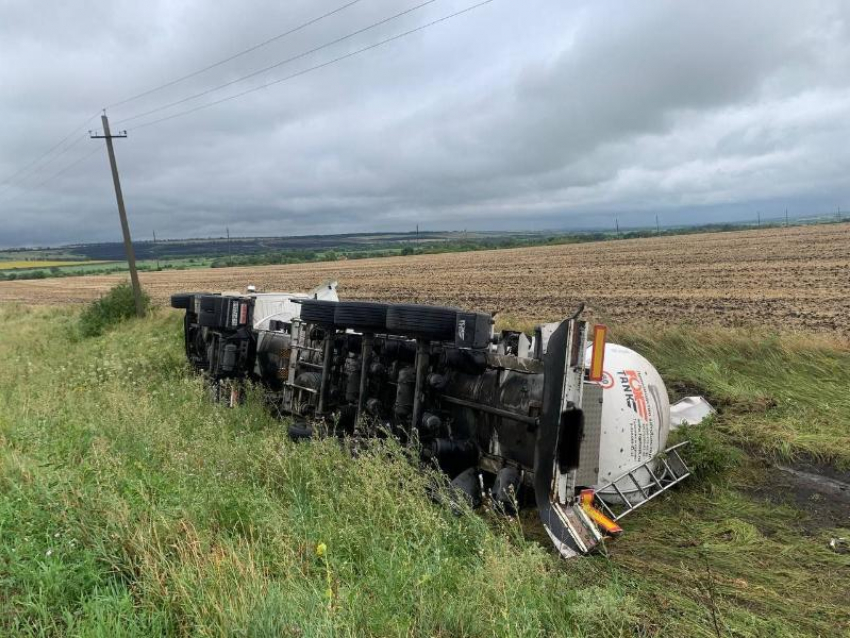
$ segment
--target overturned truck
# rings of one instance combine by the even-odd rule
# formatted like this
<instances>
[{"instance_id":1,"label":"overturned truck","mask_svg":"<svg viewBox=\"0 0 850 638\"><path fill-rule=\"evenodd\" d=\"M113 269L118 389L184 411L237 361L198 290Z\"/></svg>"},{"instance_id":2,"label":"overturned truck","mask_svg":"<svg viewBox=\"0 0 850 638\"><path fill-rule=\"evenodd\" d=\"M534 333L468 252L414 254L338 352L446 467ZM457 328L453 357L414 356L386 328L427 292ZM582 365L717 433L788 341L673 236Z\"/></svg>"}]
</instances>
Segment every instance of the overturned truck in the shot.
<instances>
[{"instance_id":1,"label":"overturned truck","mask_svg":"<svg viewBox=\"0 0 850 638\"><path fill-rule=\"evenodd\" d=\"M291 437L304 439L321 433L354 436L394 436L420 450L424 462L436 463L474 507L485 500L509 512L525 502L535 501L543 525L558 551L565 557L592 552L604 537L620 534L619 519L690 475L678 445L665 450L670 420L668 396L659 374L645 358L626 348L605 342L605 326L592 326L577 314L561 322L537 326L532 336L511 330L495 331L492 315L452 307L338 300L335 281L303 294L249 292L245 294L184 293L172 296L171 306L185 310L184 329L186 357L226 401L235 401L243 379L262 384L268 402L283 414L292 415Z\"/></svg>"}]
</instances>

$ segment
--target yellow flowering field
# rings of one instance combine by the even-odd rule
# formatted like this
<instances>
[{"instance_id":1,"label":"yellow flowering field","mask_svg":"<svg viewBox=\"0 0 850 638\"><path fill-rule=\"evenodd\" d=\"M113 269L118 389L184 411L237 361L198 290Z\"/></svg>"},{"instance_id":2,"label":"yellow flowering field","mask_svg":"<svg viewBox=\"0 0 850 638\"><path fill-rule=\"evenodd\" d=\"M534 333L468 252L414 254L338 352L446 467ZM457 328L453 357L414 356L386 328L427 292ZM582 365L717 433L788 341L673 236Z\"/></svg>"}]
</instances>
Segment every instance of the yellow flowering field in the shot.
<instances>
[{"instance_id":1,"label":"yellow flowering field","mask_svg":"<svg viewBox=\"0 0 850 638\"><path fill-rule=\"evenodd\" d=\"M35 268L44 268L59 267L81 265L91 265L105 263L105 261L83 261L39 260L10 260L8 261L0 260L0 270L26 269Z\"/></svg>"}]
</instances>

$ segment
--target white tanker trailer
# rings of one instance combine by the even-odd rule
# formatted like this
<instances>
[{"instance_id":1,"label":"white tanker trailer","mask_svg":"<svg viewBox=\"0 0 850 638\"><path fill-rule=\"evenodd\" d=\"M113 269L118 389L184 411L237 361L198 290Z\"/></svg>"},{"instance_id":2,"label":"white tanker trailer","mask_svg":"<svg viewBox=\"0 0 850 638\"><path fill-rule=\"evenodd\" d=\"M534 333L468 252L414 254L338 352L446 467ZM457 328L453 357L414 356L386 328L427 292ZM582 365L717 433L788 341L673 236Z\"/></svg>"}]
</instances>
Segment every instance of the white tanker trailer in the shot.
<instances>
[{"instance_id":1,"label":"white tanker trailer","mask_svg":"<svg viewBox=\"0 0 850 638\"><path fill-rule=\"evenodd\" d=\"M508 511L534 501L543 524L558 551L565 557L591 552L605 537L620 534L619 519L688 476L689 471L676 447L665 449L670 428L670 406L662 377L647 360L630 349L605 342L605 326L592 326L577 315L558 323L539 325L531 336L511 330L495 331L491 315L449 307L338 300L334 281L308 293L238 294L185 293L172 296L172 306L185 310L184 333L187 358L217 389L230 388L229 400L234 400L243 379L264 385L267 402L294 419L288 433L295 439L324 435L367 437L391 433L404 443L418 447L423 461L440 467L451 478L454 489L474 507L486 501Z\"/></svg>"}]
</instances>

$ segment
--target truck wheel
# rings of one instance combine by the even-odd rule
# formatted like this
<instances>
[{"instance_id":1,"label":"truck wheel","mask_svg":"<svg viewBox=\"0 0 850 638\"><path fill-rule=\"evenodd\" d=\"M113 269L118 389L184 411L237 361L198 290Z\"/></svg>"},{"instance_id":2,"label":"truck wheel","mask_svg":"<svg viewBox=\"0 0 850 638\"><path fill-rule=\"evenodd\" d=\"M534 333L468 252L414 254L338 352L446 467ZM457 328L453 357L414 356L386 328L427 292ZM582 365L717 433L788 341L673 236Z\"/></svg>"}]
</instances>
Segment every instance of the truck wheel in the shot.
<instances>
[{"instance_id":1,"label":"truck wheel","mask_svg":"<svg viewBox=\"0 0 850 638\"><path fill-rule=\"evenodd\" d=\"M387 331L387 313L391 305L383 303L373 302L346 301L348 302L337 302L334 317L334 324L340 328L350 328L357 331L363 332L382 333Z\"/></svg>"},{"instance_id":2,"label":"truck wheel","mask_svg":"<svg viewBox=\"0 0 850 638\"><path fill-rule=\"evenodd\" d=\"M291 440L298 441L309 440L313 438L314 434L313 428L307 424L302 422L302 423L293 424L288 429L288 434Z\"/></svg>"},{"instance_id":3,"label":"truck wheel","mask_svg":"<svg viewBox=\"0 0 850 638\"><path fill-rule=\"evenodd\" d=\"M171 307L173 308L186 310L191 309L192 303L195 295L201 295L209 293L195 292L189 292L187 293L178 293L171 296Z\"/></svg>"},{"instance_id":4,"label":"truck wheel","mask_svg":"<svg viewBox=\"0 0 850 638\"><path fill-rule=\"evenodd\" d=\"M436 341L454 341L458 310L458 308L412 304L394 304L387 310L387 331L393 334L401 335Z\"/></svg>"},{"instance_id":5,"label":"truck wheel","mask_svg":"<svg viewBox=\"0 0 850 638\"><path fill-rule=\"evenodd\" d=\"M471 467L462 472L451 481L451 489L458 495L465 500L471 508L475 509L481 504L481 500L478 481L478 473L475 467Z\"/></svg>"},{"instance_id":6,"label":"truck wheel","mask_svg":"<svg viewBox=\"0 0 850 638\"><path fill-rule=\"evenodd\" d=\"M336 307L338 302L311 299L303 301L301 305L300 319L306 322L320 325L329 326L334 324L334 316Z\"/></svg>"}]
</instances>

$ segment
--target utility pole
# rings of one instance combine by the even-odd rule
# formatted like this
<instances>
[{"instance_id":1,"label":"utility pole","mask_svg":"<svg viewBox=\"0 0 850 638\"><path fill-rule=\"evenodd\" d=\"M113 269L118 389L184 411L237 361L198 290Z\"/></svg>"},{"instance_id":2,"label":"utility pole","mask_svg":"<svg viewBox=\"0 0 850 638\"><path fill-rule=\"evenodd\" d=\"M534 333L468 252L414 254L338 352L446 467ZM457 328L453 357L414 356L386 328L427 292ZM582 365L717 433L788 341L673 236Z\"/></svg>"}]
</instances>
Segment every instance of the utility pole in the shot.
<instances>
[{"instance_id":1,"label":"utility pole","mask_svg":"<svg viewBox=\"0 0 850 638\"><path fill-rule=\"evenodd\" d=\"M229 231L229 227L226 227L227 242L228 250L228 257L229 264L232 268L233 263L232 258L231 240Z\"/></svg>"},{"instance_id":2,"label":"utility pole","mask_svg":"<svg viewBox=\"0 0 850 638\"><path fill-rule=\"evenodd\" d=\"M153 237L153 251L155 256L156 262L156 269L160 271L160 266L158 257L158 253L156 250L156 244L157 240L155 230L152 231Z\"/></svg>"},{"instance_id":3,"label":"utility pole","mask_svg":"<svg viewBox=\"0 0 850 638\"><path fill-rule=\"evenodd\" d=\"M103 135L90 134L91 139L105 139L111 168L118 209L122 230L125 253L127 258L134 298L136 313L139 317L145 317L145 308L142 300L141 289L136 268L135 257L129 226L127 219L126 212L113 145L112 138L127 138L126 131L112 136L105 110L101 117L103 129Z\"/></svg>"},{"instance_id":4,"label":"utility pole","mask_svg":"<svg viewBox=\"0 0 850 638\"><path fill-rule=\"evenodd\" d=\"M617 237L619 240L620 236L620 232L618 219L619 218L615 217L615 224Z\"/></svg>"}]
</instances>

